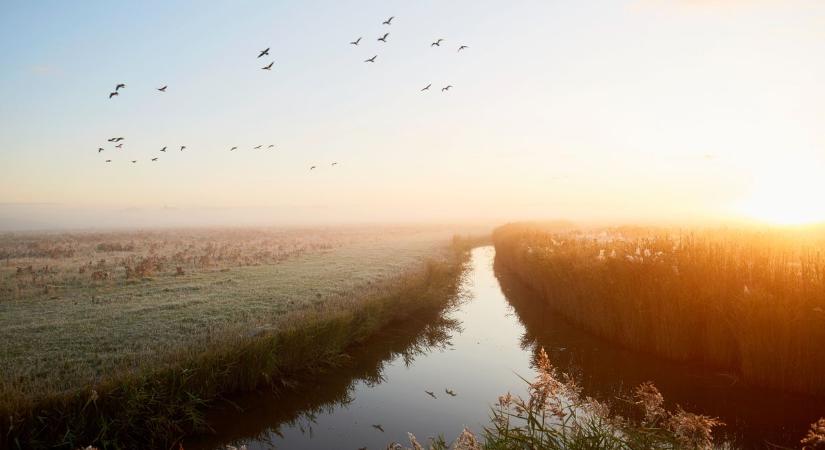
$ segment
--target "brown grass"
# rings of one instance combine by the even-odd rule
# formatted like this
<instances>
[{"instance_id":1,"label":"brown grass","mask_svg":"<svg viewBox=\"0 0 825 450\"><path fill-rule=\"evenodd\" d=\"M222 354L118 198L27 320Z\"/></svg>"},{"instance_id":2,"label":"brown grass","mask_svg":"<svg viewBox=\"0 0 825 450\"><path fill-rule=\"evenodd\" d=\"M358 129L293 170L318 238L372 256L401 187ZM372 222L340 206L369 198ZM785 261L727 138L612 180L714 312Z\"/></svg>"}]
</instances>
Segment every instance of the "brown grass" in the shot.
<instances>
[{"instance_id":1,"label":"brown grass","mask_svg":"<svg viewBox=\"0 0 825 450\"><path fill-rule=\"evenodd\" d=\"M674 360L695 362L736 372L747 382L754 385L825 396L825 287L825 233L818 231L775 231L729 230L675 232L671 230L629 228L588 231L561 231L537 225L515 224L498 228L494 234L497 258L517 276L530 286L557 312L590 331L634 349L654 353Z\"/></svg>"}]
</instances>

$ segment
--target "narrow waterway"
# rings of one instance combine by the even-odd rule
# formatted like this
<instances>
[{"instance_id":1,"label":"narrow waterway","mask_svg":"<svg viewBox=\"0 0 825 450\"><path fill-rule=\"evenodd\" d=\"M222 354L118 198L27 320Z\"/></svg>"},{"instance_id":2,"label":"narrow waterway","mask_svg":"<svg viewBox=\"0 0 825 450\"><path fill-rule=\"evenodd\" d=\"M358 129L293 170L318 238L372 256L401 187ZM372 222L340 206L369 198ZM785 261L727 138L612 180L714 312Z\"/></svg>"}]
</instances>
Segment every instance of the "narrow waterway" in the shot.
<instances>
[{"instance_id":1,"label":"narrow waterway","mask_svg":"<svg viewBox=\"0 0 825 450\"><path fill-rule=\"evenodd\" d=\"M742 387L733 375L670 363L618 348L573 327L551 313L501 267L494 267L495 253L492 247L475 248L464 284L464 297L447 312L419 318L393 328L352 354L352 365L324 375L317 385L298 394L275 397L263 392L232 401L243 409L227 407L209 419L217 434L187 443L186 449L215 449L244 444L250 449L383 449L391 442L406 443L409 431L421 440L440 435L451 441L466 427L479 432L488 422L491 404L504 392L523 393L525 383L518 377L533 378L532 360L537 349L543 346L559 368L577 376L590 396L609 401L622 396L629 389L647 380L655 382L671 405L679 404L689 411L718 416L728 424L722 437L746 448L764 447L766 442L794 446L809 424L825 412L825 404L820 400Z\"/></svg>"}]
</instances>

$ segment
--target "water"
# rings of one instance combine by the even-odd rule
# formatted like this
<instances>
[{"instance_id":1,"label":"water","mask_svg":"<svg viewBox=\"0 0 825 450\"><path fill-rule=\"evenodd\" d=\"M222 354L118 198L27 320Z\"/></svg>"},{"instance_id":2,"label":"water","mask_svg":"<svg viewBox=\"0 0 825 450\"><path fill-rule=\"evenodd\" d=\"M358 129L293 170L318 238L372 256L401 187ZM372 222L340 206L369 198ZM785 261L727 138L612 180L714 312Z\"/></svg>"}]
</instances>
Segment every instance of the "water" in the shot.
<instances>
[{"instance_id":1,"label":"water","mask_svg":"<svg viewBox=\"0 0 825 450\"><path fill-rule=\"evenodd\" d=\"M488 423L490 407L503 392L523 393L525 387L519 376L529 379L534 375L532 364L536 349L543 345L558 368L577 375L587 394L606 401L623 396L628 389L650 379L659 387L671 406L679 403L687 410L720 417L728 424L722 437L745 447L762 447L766 442L795 446L810 423L825 413L825 404L820 400L747 388L728 374L666 362L618 348L577 329L550 313L523 285L494 264L495 252L491 246L474 249L465 285L466 298L453 310L416 319L389 330L352 354L353 365L327 374L316 384L298 394L276 397L262 392L232 401L244 409L224 408L209 419L217 434L188 444L187 448L215 449L244 443L250 449L335 449L384 448L392 441L406 443L409 431L421 440L440 435L451 441L466 427L478 432ZM444 390L450 389L457 395L449 396ZM438 398L433 398L424 391L431 391Z\"/></svg>"}]
</instances>

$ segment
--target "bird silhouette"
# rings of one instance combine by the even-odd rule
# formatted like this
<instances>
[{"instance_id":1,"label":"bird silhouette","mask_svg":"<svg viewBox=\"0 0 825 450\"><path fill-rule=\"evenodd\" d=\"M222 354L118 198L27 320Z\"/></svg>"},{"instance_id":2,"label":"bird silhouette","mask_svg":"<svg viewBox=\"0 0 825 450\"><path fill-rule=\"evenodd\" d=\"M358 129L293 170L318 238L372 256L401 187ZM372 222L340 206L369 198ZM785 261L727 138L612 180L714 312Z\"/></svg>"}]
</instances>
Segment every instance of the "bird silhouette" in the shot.
<instances>
[{"instance_id":1,"label":"bird silhouette","mask_svg":"<svg viewBox=\"0 0 825 450\"><path fill-rule=\"evenodd\" d=\"M159 88L156 89L161 92L166 92L166 90L168 86L166 85L163 86Z\"/></svg>"},{"instance_id":2,"label":"bird silhouette","mask_svg":"<svg viewBox=\"0 0 825 450\"><path fill-rule=\"evenodd\" d=\"M437 396L433 393L435 392L430 391L426 391L425 389L425 393L426 393L434 399L437 399Z\"/></svg>"},{"instance_id":3,"label":"bird silhouette","mask_svg":"<svg viewBox=\"0 0 825 450\"><path fill-rule=\"evenodd\" d=\"M110 138L109 137L108 142L116 142L116 139L118 138Z\"/></svg>"},{"instance_id":4,"label":"bird silhouette","mask_svg":"<svg viewBox=\"0 0 825 450\"><path fill-rule=\"evenodd\" d=\"M116 137L114 140L114 142L119 142L125 139L126 138L120 137Z\"/></svg>"},{"instance_id":5,"label":"bird silhouette","mask_svg":"<svg viewBox=\"0 0 825 450\"><path fill-rule=\"evenodd\" d=\"M458 48L457 52L460 52L461 50L469 48L467 45L462 45Z\"/></svg>"},{"instance_id":6,"label":"bird silhouette","mask_svg":"<svg viewBox=\"0 0 825 450\"><path fill-rule=\"evenodd\" d=\"M449 389L445 389L445 392L449 395L453 397L455 397L457 394L453 391Z\"/></svg>"},{"instance_id":7,"label":"bird silhouette","mask_svg":"<svg viewBox=\"0 0 825 450\"><path fill-rule=\"evenodd\" d=\"M159 150L162 152L166 152L167 148L165 145L162 149Z\"/></svg>"},{"instance_id":8,"label":"bird silhouette","mask_svg":"<svg viewBox=\"0 0 825 450\"><path fill-rule=\"evenodd\" d=\"M157 161L158 159L158 157L154 157L156 158L151 158L151 161Z\"/></svg>"},{"instance_id":9,"label":"bird silhouette","mask_svg":"<svg viewBox=\"0 0 825 450\"><path fill-rule=\"evenodd\" d=\"M379 424L373 424L372 427L382 432L384 432L384 428Z\"/></svg>"},{"instance_id":10,"label":"bird silhouette","mask_svg":"<svg viewBox=\"0 0 825 450\"><path fill-rule=\"evenodd\" d=\"M269 51L270 49L269 47L263 50L259 53L258 58L261 58L262 56L269 55Z\"/></svg>"},{"instance_id":11,"label":"bird silhouette","mask_svg":"<svg viewBox=\"0 0 825 450\"><path fill-rule=\"evenodd\" d=\"M360 37L354 41L350 42L351 45L355 45L355 46L359 45L360 41L361 41L362 37Z\"/></svg>"},{"instance_id":12,"label":"bird silhouette","mask_svg":"<svg viewBox=\"0 0 825 450\"><path fill-rule=\"evenodd\" d=\"M274 65L274 61L272 62L266 66L262 67L262 70L271 70L273 65Z\"/></svg>"},{"instance_id":13,"label":"bird silhouette","mask_svg":"<svg viewBox=\"0 0 825 450\"><path fill-rule=\"evenodd\" d=\"M432 43L431 46L440 46L440 43L444 40L443 38L439 38L439 39Z\"/></svg>"},{"instance_id":14,"label":"bird silhouette","mask_svg":"<svg viewBox=\"0 0 825 450\"><path fill-rule=\"evenodd\" d=\"M366 60L363 62L367 62L374 63L377 57L377 55L373 56L373 57Z\"/></svg>"},{"instance_id":15,"label":"bird silhouette","mask_svg":"<svg viewBox=\"0 0 825 450\"><path fill-rule=\"evenodd\" d=\"M314 166L311 166L309 170L311 171L315 169L317 167L313 165Z\"/></svg>"},{"instance_id":16,"label":"bird silhouette","mask_svg":"<svg viewBox=\"0 0 825 450\"><path fill-rule=\"evenodd\" d=\"M266 147L268 148L273 148L275 147L274 144L271 144Z\"/></svg>"},{"instance_id":17,"label":"bird silhouette","mask_svg":"<svg viewBox=\"0 0 825 450\"><path fill-rule=\"evenodd\" d=\"M230 151L233 151L237 149L238 147L236 146L234 146L230 148Z\"/></svg>"},{"instance_id":18,"label":"bird silhouette","mask_svg":"<svg viewBox=\"0 0 825 450\"><path fill-rule=\"evenodd\" d=\"M386 40L389 34L390 33L385 33L385 34L377 39L378 41L387 42Z\"/></svg>"},{"instance_id":19,"label":"bird silhouette","mask_svg":"<svg viewBox=\"0 0 825 450\"><path fill-rule=\"evenodd\" d=\"M422 92L430 89L430 88L432 84L428 84L427 86L420 90L422 91Z\"/></svg>"},{"instance_id":20,"label":"bird silhouette","mask_svg":"<svg viewBox=\"0 0 825 450\"><path fill-rule=\"evenodd\" d=\"M183 146L180 147L180 151L184 151L182 150L186 149L186 146L181 145Z\"/></svg>"},{"instance_id":21,"label":"bird silhouette","mask_svg":"<svg viewBox=\"0 0 825 450\"><path fill-rule=\"evenodd\" d=\"M133 160L130 162L135 163L137 162L137 160Z\"/></svg>"},{"instance_id":22,"label":"bird silhouette","mask_svg":"<svg viewBox=\"0 0 825 450\"><path fill-rule=\"evenodd\" d=\"M330 164L332 165L330 166L335 166L339 163L336 162L334 162Z\"/></svg>"},{"instance_id":23,"label":"bird silhouette","mask_svg":"<svg viewBox=\"0 0 825 450\"><path fill-rule=\"evenodd\" d=\"M119 84L117 84L116 87L115 91L117 91L122 88L125 88L126 86L125 84L121 83Z\"/></svg>"},{"instance_id":24,"label":"bird silhouette","mask_svg":"<svg viewBox=\"0 0 825 450\"><path fill-rule=\"evenodd\" d=\"M104 161L107 163L110 163L111 161L112 160L108 159Z\"/></svg>"},{"instance_id":25,"label":"bird silhouette","mask_svg":"<svg viewBox=\"0 0 825 450\"><path fill-rule=\"evenodd\" d=\"M394 16L392 16L390 17L381 24L385 25L391 25L391 23L394 18Z\"/></svg>"},{"instance_id":26,"label":"bird silhouette","mask_svg":"<svg viewBox=\"0 0 825 450\"><path fill-rule=\"evenodd\" d=\"M99 153L105 150L103 149L105 148L98 148L97 152L98 150L98 154Z\"/></svg>"},{"instance_id":27,"label":"bird silhouette","mask_svg":"<svg viewBox=\"0 0 825 450\"><path fill-rule=\"evenodd\" d=\"M450 88L452 88L452 85L448 85L442 88L442 92L449 91Z\"/></svg>"},{"instance_id":28,"label":"bird silhouette","mask_svg":"<svg viewBox=\"0 0 825 450\"><path fill-rule=\"evenodd\" d=\"M259 149L263 146L262 145L258 145L258 146L253 147L253 149Z\"/></svg>"},{"instance_id":29,"label":"bird silhouette","mask_svg":"<svg viewBox=\"0 0 825 450\"><path fill-rule=\"evenodd\" d=\"M109 95L109 99L110 99L115 96L118 96L119 94L119 93L115 91L116 92L111 92Z\"/></svg>"},{"instance_id":30,"label":"bird silhouette","mask_svg":"<svg viewBox=\"0 0 825 450\"><path fill-rule=\"evenodd\" d=\"M122 145L122 143L120 144L115 145L115 148L122 148L123 143Z\"/></svg>"}]
</instances>

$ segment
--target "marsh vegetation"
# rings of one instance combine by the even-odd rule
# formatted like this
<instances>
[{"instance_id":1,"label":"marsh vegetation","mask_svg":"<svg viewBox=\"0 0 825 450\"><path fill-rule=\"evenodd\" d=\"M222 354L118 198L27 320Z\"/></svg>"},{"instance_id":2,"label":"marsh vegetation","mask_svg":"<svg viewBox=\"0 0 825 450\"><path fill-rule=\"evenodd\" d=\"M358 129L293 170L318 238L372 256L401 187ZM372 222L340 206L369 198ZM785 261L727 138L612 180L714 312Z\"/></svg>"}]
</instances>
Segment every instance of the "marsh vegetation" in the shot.
<instances>
[{"instance_id":1,"label":"marsh vegetation","mask_svg":"<svg viewBox=\"0 0 825 450\"><path fill-rule=\"evenodd\" d=\"M822 230L784 231L725 230L685 231L660 229L626 228L581 231L534 224L513 224L497 229L494 236L497 253L503 264L538 293L547 305L574 323L602 337L657 356L727 370L745 383L757 386L825 397L825 326L825 256L822 252L825 234Z\"/></svg>"},{"instance_id":2,"label":"marsh vegetation","mask_svg":"<svg viewBox=\"0 0 825 450\"><path fill-rule=\"evenodd\" d=\"M447 302L459 279L464 252L450 240L452 233L443 229L355 230L328 232L252 232L239 239L237 230L223 236L218 232L137 235L45 236L24 245L25 240L6 236L6 265L2 274L8 293L0 303L0 338L6 345L0 367L0 442L9 447L94 444L112 448L142 448L164 446L193 431L205 429L203 414L218 397L267 385L277 390L289 388L297 379L307 383L315 371L341 363L341 355L350 346L392 322ZM113 275L99 281L80 269L103 253L109 255L105 263ZM132 261L159 260L153 272L134 279ZM37 283L48 283L48 294Z\"/></svg>"}]
</instances>

